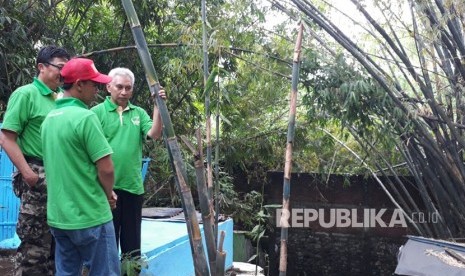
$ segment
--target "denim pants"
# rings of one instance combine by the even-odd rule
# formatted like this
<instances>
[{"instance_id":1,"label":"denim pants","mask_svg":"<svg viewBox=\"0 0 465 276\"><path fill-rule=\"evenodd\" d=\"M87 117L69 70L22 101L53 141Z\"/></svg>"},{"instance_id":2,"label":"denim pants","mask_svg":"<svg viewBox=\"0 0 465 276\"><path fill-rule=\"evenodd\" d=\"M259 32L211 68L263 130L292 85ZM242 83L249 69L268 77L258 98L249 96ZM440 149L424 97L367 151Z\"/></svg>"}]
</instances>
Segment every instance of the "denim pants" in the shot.
<instances>
[{"instance_id":1,"label":"denim pants","mask_svg":"<svg viewBox=\"0 0 465 276\"><path fill-rule=\"evenodd\" d=\"M89 270L89 276L120 276L120 265L114 229L112 221L109 222L93 227L77 230L64 230L51 227L51 231L56 240L55 256L56 276L75 276L80 275L83 263Z\"/></svg>"}]
</instances>

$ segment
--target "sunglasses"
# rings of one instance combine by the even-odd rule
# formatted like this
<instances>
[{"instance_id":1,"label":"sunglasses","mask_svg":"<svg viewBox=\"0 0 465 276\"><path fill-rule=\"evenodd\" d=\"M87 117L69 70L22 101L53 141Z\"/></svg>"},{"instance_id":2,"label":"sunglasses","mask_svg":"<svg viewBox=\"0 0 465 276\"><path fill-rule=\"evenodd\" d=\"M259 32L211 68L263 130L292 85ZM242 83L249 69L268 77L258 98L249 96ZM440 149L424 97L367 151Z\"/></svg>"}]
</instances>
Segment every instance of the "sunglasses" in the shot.
<instances>
[{"instance_id":1,"label":"sunglasses","mask_svg":"<svg viewBox=\"0 0 465 276\"><path fill-rule=\"evenodd\" d=\"M46 62L44 62L44 64L49 65L56 68L60 71L63 69L63 66L57 65L52 63Z\"/></svg>"}]
</instances>

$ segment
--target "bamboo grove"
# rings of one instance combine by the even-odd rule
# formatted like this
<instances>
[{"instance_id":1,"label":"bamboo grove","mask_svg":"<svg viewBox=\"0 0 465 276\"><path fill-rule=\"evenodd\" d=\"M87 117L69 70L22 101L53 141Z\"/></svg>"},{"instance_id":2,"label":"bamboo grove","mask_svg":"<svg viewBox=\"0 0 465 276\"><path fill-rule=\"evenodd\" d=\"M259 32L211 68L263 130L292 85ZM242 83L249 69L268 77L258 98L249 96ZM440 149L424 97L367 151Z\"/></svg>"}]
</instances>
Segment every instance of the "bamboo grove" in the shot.
<instances>
[{"instance_id":1,"label":"bamboo grove","mask_svg":"<svg viewBox=\"0 0 465 276\"><path fill-rule=\"evenodd\" d=\"M459 1L400 1L396 4L378 0L371 9L377 8L379 15L375 17L360 1L350 0L367 24L363 26L364 40L370 40L376 47L376 55L362 47L362 40L356 41L338 27L313 2L304 0L292 0L286 9L281 5L282 11L298 10L304 15L304 19L314 30L313 36L326 48L331 49L332 41L337 43L360 64L368 75L363 81L370 79L375 81L368 86L358 85L354 81L344 86L320 88L316 85L311 101L318 104L328 117L341 115L340 110L332 109L328 105L335 106L336 102L324 102L321 95L328 92L341 93L343 97L357 97L362 106L367 101L368 108L355 119L341 116L345 127L360 142L366 153L378 161L374 165L382 175L394 175L386 183L397 202L407 214L423 211L440 214L439 223L417 223L416 227L420 235L452 239L462 237L464 220L465 170L463 153L465 142L463 83L465 75L463 59L465 53L463 21L464 3ZM401 178L401 173L377 150L376 145L364 131L369 124L372 130L392 136L395 142L395 150L401 154L408 172L414 179L413 184ZM382 104L372 101L377 93L382 93L385 97ZM355 26L355 19L339 11L344 16ZM361 94L365 91L372 94L366 98ZM415 200L417 192L422 200ZM365 122L359 119L366 115ZM323 38L325 34L333 39ZM401 17L402 10L407 12Z\"/></svg>"}]
</instances>

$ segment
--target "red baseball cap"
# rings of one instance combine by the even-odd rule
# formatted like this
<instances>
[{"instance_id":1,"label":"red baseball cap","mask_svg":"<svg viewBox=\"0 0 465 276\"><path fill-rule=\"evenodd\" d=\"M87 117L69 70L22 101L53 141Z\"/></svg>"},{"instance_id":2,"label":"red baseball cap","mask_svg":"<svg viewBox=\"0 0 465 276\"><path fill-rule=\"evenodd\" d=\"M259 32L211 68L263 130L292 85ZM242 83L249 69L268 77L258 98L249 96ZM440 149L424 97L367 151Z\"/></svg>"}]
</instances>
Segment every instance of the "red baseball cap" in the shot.
<instances>
[{"instance_id":1,"label":"red baseball cap","mask_svg":"<svg viewBox=\"0 0 465 276\"><path fill-rule=\"evenodd\" d=\"M92 80L92 81L105 84L111 82L112 78L110 76L100 73L96 68L94 63L91 59L81 58L73 58L67 62L64 66L61 71L61 75L65 84L73 83L79 80Z\"/></svg>"}]
</instances>

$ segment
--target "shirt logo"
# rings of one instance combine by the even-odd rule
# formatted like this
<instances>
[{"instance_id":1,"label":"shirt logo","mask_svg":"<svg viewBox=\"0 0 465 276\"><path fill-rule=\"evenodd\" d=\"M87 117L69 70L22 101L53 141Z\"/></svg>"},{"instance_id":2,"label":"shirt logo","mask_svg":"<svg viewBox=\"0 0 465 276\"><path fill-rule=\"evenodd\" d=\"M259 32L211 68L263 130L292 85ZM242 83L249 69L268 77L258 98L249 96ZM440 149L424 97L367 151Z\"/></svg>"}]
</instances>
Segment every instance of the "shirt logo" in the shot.
<instances>
[{"instance_id":1,"label":"shirt logo","mask_svg":"<svg viewBox=\"0 0 465 276\"><path fill-rule=\"evenodd\" d=\"M139 126L140 124L140 117L138 116L134 116L136 117L132 117L131 120L133 124L134 125Z\"/></svg>"}]
</instances>

